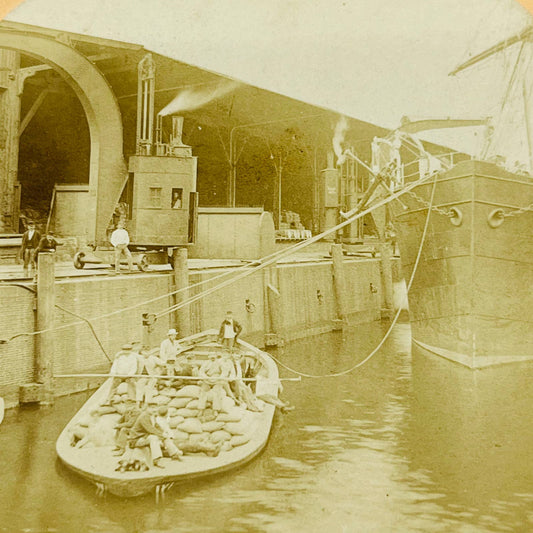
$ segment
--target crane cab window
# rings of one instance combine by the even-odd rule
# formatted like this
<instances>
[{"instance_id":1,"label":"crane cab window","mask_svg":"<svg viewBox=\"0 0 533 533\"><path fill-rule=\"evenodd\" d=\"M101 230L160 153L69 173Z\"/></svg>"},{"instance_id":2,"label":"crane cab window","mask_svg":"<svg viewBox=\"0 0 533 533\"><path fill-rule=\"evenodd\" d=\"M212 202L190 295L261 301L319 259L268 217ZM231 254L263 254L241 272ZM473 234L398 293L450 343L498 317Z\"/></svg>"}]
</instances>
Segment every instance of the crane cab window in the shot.
<instances>
[{"instance_id":1,"label":"crane cab window","mask_svg":"<svg viewBox=\"0 0 533 533\"><path fill-rule=\"evenodd\" d=\"M172 188L171 204L171 208L174 209L181 209L182 207L183 195L183 189L181 188Z\"/></svg>"},{"instance_id":2,"label":"crane cab window","mask_svg":"<svg viewBox=\"0 0 533 533\"><path fill-rule=\"evenodd\" d=\"M155 208L160 208L162 207L161 200L161 196L162 188L158 187L150 187L149 192L150 207Z\"/></svg>"}]
</instances>

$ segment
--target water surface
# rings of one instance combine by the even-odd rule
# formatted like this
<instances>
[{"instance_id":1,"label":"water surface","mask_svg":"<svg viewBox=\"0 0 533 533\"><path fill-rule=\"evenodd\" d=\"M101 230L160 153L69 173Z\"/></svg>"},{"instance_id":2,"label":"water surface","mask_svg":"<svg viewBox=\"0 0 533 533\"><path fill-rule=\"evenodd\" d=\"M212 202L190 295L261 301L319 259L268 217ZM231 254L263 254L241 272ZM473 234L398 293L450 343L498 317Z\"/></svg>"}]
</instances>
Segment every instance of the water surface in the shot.
<instances>
[{"instance_id":1,"label":"water surface","mask_svg":"<svg viewBox=\"0 0 533 533\"><path fill-rule=\"evenodd\" d=\"M297 406L294 412L277 416L268 446L261 455L237 471L170 489L164 502L156 505L154 495L126 501L112 496L98 497L94 487L67 470L56 460L54 446L58 434L88 396L81 394L61 399L51 408L10 410L0 428L0 451L2 459L0 474L0 531L56 532L235 532L260 531L270 532L453 531L528 531L533 529L533 427L530 420L533 409L532 366L503 367L476 372L411 351L409 325L399 324L378 354L356 371L338 378L303 379L301 383L286 383L283 396ZM374 323L295 342L273 353L289 366L312 374L327 374L348 368L368 354L386 332L387 324ZM281 368L281 375L291 375Z\"/></svg>"}]
</instances>

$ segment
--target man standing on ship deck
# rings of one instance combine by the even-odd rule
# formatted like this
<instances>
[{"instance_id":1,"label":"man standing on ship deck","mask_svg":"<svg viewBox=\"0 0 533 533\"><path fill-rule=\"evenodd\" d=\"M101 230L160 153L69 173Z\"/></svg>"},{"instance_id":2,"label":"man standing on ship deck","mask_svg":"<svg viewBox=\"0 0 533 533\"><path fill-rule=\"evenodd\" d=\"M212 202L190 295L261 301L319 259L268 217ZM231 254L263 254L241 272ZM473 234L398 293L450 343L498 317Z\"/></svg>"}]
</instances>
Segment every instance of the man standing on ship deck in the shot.
<instances>
[{"instance_id":1,"label":"man standing on ship deck","mask_svg":"<svg viewBox=\"0 0 533 533\"><path fill-rule=\"evenodd\" d=\"M231 352L233 352L233 348L237 340L237 338L242 331L242 326L234 319L231 311L227 311L226 316L220 326L218 338L219 342Z\"/></svg>"}]
</instances>

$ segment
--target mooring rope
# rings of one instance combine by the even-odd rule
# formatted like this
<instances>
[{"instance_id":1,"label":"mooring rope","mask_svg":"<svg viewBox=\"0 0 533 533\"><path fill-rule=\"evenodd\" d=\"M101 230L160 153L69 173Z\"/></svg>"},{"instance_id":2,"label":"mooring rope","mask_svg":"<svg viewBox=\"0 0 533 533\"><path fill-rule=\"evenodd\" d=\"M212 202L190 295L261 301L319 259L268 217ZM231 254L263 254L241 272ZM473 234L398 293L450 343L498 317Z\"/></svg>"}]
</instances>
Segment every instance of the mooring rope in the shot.
<instances>
[{"instance_id":1,"label":"mooring rope","mask_svg":"<svg viewBox=\"0 0 533 533\"><path fill-rule=\"evenodd\" d=\"M260 263L256 266L242 265L245 271L217 285L166 309L155 317L160 317L186 306L214 292L267 267L284 257L291 255L295 252L311 244L369 214L376 209L384 206L428 180L432 176L428 175L421 179L413 182L401 189L378 201L366 209L355 214L338 224L313 237L282 250L266 256L266 261L262 258L252 263ZM0 343L6 344L21 336L33 336L52 331L57 331L85 323L107 318L144 305L156 299L152 299L102 315L36 331L18 333L6 339L1 339ZM184 291L199 285L212 281L215 277L177 290L156 298L160 299L180 291ZM235 270L218 275L221 277L235 273Z\"/></svg>"},{"instance_id":2,"label":"mooring rope","mask_svg":"<svg viewBox=\"0 0 533 533\"><path fill-rule=\"evenodd\" d=\"M361 361L347 369L339 372L321 375L310 374L293 369L281 361L270 353L268 355L279 365L291 372L305 378L318 378L339 377L345 375L362 366L368 361L380 350L392 331L403 309L399 308L396 313L387 331L384 336L375 348ZM426 236L433 204L435 190L437 181L438 173L435 173L430 201L423 231L417 255L411 276L406 290L408 294L412 285L418 266Z\"/></svg>"}]
</instances>

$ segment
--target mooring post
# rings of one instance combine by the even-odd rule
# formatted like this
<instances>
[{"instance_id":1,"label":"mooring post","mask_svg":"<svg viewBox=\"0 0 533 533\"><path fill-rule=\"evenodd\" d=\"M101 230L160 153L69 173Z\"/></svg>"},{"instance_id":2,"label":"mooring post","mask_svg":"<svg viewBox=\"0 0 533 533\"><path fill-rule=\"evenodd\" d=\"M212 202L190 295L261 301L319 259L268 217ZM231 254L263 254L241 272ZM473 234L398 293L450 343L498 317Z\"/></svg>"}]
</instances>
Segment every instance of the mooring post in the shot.
<instances>
[{"instance_id":1,"label":"mooring post","mask_svg":"<svg viewBox=\"0 0 533 533\"><path fill-rule=\"evenodd\" d=\"M331 246L332 266L332 271L334 287L337 305L337 311L338 319L342 325L346 320L347 315L346 296L346 284L343 259L343 251L342 244L334 244Z\"/></svg>"},{"instance_id":2,"label":"mooring post","mask_svg":"<svg viewBox=\"0 0 533 533\"><path fill-rule=\"evenodd\" d=\"M38 258L37 279L37 331L44 331L36 336L36 382L43 385L43 392L41 396L40 403L52 403L54 394L53 387L53 361L55 349L54 346L54 331L47 331L54 327L55 303L55 264L54 253L40 253Z\"/></svg>"},{"instance_id":3,"label":"mooring post","mask_svg":"<svg viewBox=\"0 0 533 533\"><path fill-rule=\"evenodd\" d=\"M173 251L173 262L175 286L176 290L185 289L189 284L188 257L188 252L187 248L175 248ZM179 332L179 336L183 337L191 334L190 317L190 309L188 305L177 309L177 317ZM176 294L175 302L180 303L188 298L188 290L182 290Z\"/></svg>"},{"instance_id":4,"label":"mooring post","mask_svg":"<svg viewBox=\"0 0 533 533\"><path fill-rule=\"evenodd\" d=\"M379 247L381 258L381 274L383 290L383 294L382 309L381 313L382 317L390 317L393 312L393 293L392 270L392 265L391 261L392 253L392 246L388 243L381 243Z\"/></svg>"}]
</instances>

